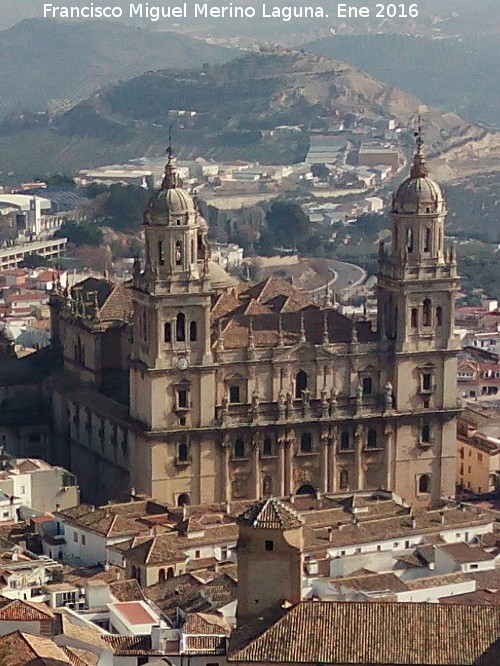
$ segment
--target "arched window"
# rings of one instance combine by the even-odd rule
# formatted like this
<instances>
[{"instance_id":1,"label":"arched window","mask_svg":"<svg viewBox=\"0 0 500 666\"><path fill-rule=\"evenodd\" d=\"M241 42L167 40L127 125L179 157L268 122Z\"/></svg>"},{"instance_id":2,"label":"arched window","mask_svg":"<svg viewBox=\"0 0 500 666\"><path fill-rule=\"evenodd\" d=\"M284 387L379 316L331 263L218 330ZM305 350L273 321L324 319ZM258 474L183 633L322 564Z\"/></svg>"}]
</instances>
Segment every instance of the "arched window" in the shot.
<instances>
[{"instance_id":1,"label":"arched window","mask_svg":"<svg viewBox=\"0 0 500 666\"><path fill-rule=\"evenodd\" d=\"M430 228L426 228L425 230L423 251L426 252L430 252L431 240L431 230Z\"/></svg>"},{"instance_id":2,"label":"arched window","mask_svg":"<svg viewBox=\"0 0 500 666\"><path fill-rule=\"evenodd\" d=\"M430 299L426 298L423 303L422 322L423 326L431 326L431 316L432 304Z\"/></svg>"},{"instance_id":3,"label":"arched window","mask_svg":"<svg viewBox=\"0 0 500 666\"><path fill-rule=\"evenodd\" d=\"M367 447L370 448L376 448L377 446L377 431L373 428L368 430L367 437Z\"/></svg>"},{"instance_id":4,"label":"arched window","mask_svg":"<svg viewBox=\"0 0 500 666\"><path fill-rule=\"evenodd\" d=\"M164 327L164 342L170 343L172 341L171 328L171 323L169 322L165 322Z\"/></svg>"},{"instance_id":5,"label":"arched window","mask_svg":"<svg viewBox=\"0 0 500 666\"><path fill-rule=\"evenodd\" d=\"M436 309L436 324L438 327L442 326L443 316L443 311L441 306L438 306Z\"/></svg>"},{"instance_id":6,"label":"arched window","mask_svg":"<svg viewBox=\"0 0 500 666\"><path fill-rule=\"evenodd\" d=\"M174 569L173 567L168 567L167 572L167 579L169 579L173 578L175 574Z\"/></svg>"},{"instance_id":7,"label":"arched window","mask_svg":"<svg viewBox=\"0 0 500 666\"><path fill-rule=\"evenodd\" d=\"M158 574L158 582L161 583L165 581L166 579L166 575L165 570L164 568L160 568Z\"/></svg>"},{"instance_id":8,"label":"arched window","mask_svg":"<svg viewBox=\"0 0 500 666\"><path fill-rule=\"evenodd\" d=\"M349 475L348 470L344 469L340 471L339 478L339 486L341 490L345 490L348 489L349 485Z\"/></svg>"},{"instance_id":9,"label":"arched window","mask_svg":"<svg viewBox=\"0 0 500 666\"><path fill-rule=\"evenodd\" d=\"M313 486L309 484L307 484L299 487L296 493L296 495L315 495L315 490Z\"/></svg>"},{"instance_id":10,"label":"arched window","mask_svg":"<svg viewBox=\"0 0 500 666\"><path fill-rule=\"evenodd\" d=\"M429 493L430 491L430 476L426 474L423 475L419 477L418 488L419 493Z\"/></svg>"},{"instance_id":11,"label":"arched window","mask_svg":"<svg viewBox=\"0 0 500 666\"><path fill-rule=\"evenodd\" d=\"M418 326L418 309L416 308L412 308L411 311L411 327L413 328L417 328Z\"/></svg>"},{"instance_id":12,"label":"arched window","mask_svg":"<svg viewBox=\"0 0 500 666\"><path fill-rule=\"evenodd\" d=\"M268 456L274 455L273 454L273 450L272 439L269 437L265 437L263 443L263 455Z\"/></svg>"},{"instance_id":13,"label":"arched window","mask_svg":"<svg viewBox=\"0 0 500 666\"><path fill-rule=\"evenodd\" d=\"M349 431L345 430L341 432L340 445L340 449L343 450L348 450L350 447L350 438Z\"/></svg>"},{"instance_id":14,"label":"arched window","mask_svg":"<svg viewBox=\"0 0 500 666\"><path fill-rule=\"evenodd\" d=\"M422 427L421 434L421 438L422 442L429 443L431 440L430 425L425 423Z\"/></svg>"},{"instance_id":15,"label":"arched window","mask_svg":"<svg viewBox=\"0 0 500 666\"><path fill-rule=\"evenodd\" d=\"M414 238L413 234L413 230L409 227L407 230L407 237L406 239L407 241L406 245L408 253L412 253L413 251Z\"/></svg>"},{"instance_id":16,"label":"arched window","mask_svg":"<svg viewBox=\"0 0 500 666\"><path fill-rule=\"evenodd\" d=\"M181 241L176 241L175 246L175 264L178 266L182 265L182 245Z\"/></svg>"},{"instance_id":17,"label":"arched window","mask_svg":"<svg viewBox=\"0 0 500 666\"><path fill-rule=\"evenodd\" d=\"M197 339L197 322L195 321L191 321L190 324L190 341L194 343Z\"/></svg>"},{"instance_id":18,"label":"arched window","mask_svg":"<svg viewBox=\"0 0 500 666\"><path fill-rule=\"evenodd\" d=\"M245 445L244 441L240 438L238 438L234 443L234 458L244 458L245 456Z\"/></svg>"},{"instance_id":19,"label":"arched window","mask_svg":"<svg viewBox=\"0 0 500 666\"><path fill-rule=\"evenodd\" d=\"M308 378L307 373L301 370L297 373L296 377L295 388L295 398L298 399L302 398L302 391L306 390L307 386Z\"/></svg>"},{"instance_id":20,"label":"arched window","mask_svg":"<svg viewBox=\"0 0 500 666\"><path fill-rule=\"evenodd\" d=\"M185 341L186 332L185 329L186 322L185 319L185 315L182 313L178 313L176 320L176 337L177 341Z\"/></svg>"},{"instance_id":21,"label":"arched window","mask_svg":"<svg viewBox=\"0 0 500 666\"><path fill-rule=\"evenodd\" d=\"M178 496L177 503L179 507L183 506L191 504L190 503L190 497L189 493L182 493Z\"/></svg>"},{"instance_id":22,"label":"arched window","mask_svg":"<svg viewBox=\"0 0 500 666\"><path fill-rule=\"evenodd\" d=\"M185 443L181 443L178 447L178 460L181 462L187 462L189 458L189 454L188 447Z\"/></svg>"},{"instance_id":23,"label":"arched window","mask_svg":"<svg viewBox=\"0 0 500 666\"><path fill-rule=\"evenodd\" d=\"M164 260L164 256L163 241L158 241L158 259L159 265L164 265L165 261Z\"/></svg>"}]
</instances>

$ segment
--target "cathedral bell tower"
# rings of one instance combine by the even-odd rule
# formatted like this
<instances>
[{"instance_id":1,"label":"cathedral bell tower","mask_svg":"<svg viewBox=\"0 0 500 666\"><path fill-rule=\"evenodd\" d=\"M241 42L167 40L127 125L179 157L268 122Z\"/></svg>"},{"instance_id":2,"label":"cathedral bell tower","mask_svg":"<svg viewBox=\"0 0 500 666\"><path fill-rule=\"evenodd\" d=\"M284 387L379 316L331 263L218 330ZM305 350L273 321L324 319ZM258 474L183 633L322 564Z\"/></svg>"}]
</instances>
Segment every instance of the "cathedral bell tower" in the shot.
<instances>
[{"instance_id":1,"label":"cathedral bell tower","mask_svg":"<svg viewBox=\"0 0 500 666\"><path fill-rule=\"evenodd\" d=\"M429 175L422 149L422 135L419 127L416 149L409 176L399 187L392 200L392 248L388 251L380 244L378 283L378 328L381 340L386 342L388 351L392 355L390 381L394 389L394 409L406 415L398 427L393 474L396 481L396 492L405 497L416 497L417 501L437 503L442 496L453 496L455 491L455 462L457 399L457 364L458 344L454 334L455 300L458 284L456 257L454 247L445 248L444 235L446 205L441 188Z\"/></svg>"},{"instance_id":2,"label":"cathedral bell tower","mask_svg":"<svg viewBox=\"0 0 500 666\"><path fill-rule=\"evenodd\" d=\"M194 425L197 419L191 408L193 401L193 393L200 391L198 374L201 367L212 364L210 344L210 289L209 268L210 250L207 238L208 229L205 220L198 214L191 196L180 187L178 176L172 161L172 152L169 146L167 164L161 186L151 197L143 219L145 242L145 263L143 271L137 259L134 265L133 286L134 317L130 407L132 415L152 429L160 429Z\"/></svg>"}]
</instances>

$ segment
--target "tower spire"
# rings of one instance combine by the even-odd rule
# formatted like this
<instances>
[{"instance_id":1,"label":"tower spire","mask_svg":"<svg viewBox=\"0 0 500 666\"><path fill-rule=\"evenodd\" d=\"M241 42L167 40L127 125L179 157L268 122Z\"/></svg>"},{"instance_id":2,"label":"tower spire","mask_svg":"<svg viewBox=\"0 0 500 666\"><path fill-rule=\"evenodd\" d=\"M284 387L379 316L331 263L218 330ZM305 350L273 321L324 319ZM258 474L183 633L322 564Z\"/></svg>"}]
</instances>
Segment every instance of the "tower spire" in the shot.
<instances>
[{"instance_id":1,"label":"tower spire","mask_svg":"<svg viewBox=\"0 0 500 666\"><path fill-rule=\"evenodd\" d=\"M411 178L424 178L428 176L428 170L425 161L425 159L422 148L424 143L423 137L422 120L421 116L419 114L417 122L417 128L414 132L416 147L413 162L411 169Z\"/></svg>"},{"instance_id":2,"label":"tower spire","mask_svg":"<svg viewBox=\"0 0 500 666\"><path fill-rule=\"evenodd\" d=\"M165 167L164 177L162 183L162 189L175 189L179 186L177 173L175 168L172 162L173 157L172 140L172 125L169 128L169 139L168 146L166 151L167 157L167 163Z\"/></svg>"}]
</instances>

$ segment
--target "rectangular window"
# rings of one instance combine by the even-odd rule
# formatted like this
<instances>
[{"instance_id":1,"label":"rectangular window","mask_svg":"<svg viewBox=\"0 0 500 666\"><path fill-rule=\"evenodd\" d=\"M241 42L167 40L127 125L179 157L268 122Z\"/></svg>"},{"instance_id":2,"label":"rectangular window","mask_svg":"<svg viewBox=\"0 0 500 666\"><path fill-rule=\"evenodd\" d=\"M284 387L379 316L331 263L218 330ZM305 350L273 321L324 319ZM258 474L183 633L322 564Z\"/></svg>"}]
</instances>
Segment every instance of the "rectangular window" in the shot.
<instances>
[{"instance_id":1,"label":"rectangular window","mask_svg":"<svg viewBox=\"0 0 500 666\"><path fill-rule=\"evenodd\" d=\"M470 568L471 570L475 570L478 569L478 564L470 564Z\"/></svg>"},{"instance_id":2,"label":"rectangular window","mask_svg":"<svg viewBox=\"0 0 500 666\"><path fill-rule=\"evenodd\" d=\"M86 545L86 536L82 534L81 537L81 543L82 545Z\"/></svg>"},{"instance_id":3,"label":"rectangular window","mask_svg":"<svg viewBox=\"0 0 500 666\"><path fill-rule=\"evenodd\" d=\"M199 559L201 556L201 552L200 550L196 550L195 553L195 559Z\"/></svg>"},{"instance_id":4,"label":"rectangular window","mask_svg":"<svg viewBox=\"0 0 500 666\"><path fill-rule=\"evenodd\" d=\"M265 543L265 550L269 552L274 550L274 542L271 540L266 540Z\"/></svg>"},{"instance_id":5,"label":"rectangular window","mask_svg":"<svg viewBox=\"0 0 500 666\"><path fill-rule=\"evenodd\" d=\"M164 256L163 241L158 241L158 260L160 265L164 265Z\"/></svg>"},{"instance_id":6,"label":"rectangular window","mask_svg":"<svg viewBox=\"0 0 500 666\"><path fill-rule=\"evenodd\" d=\"M186 390L179 390L178 393L178 407L181 408L188 408L188 391Z\"/></svg>"},{"instance_id":7,"label":"rectangular window","mask_svg":"<svg viewBox=\"0 0 500 666\"><path fill-rule=\"evenodd\" d=\"M241 402L240 397L240 387L236 385L234 385L229 387L229 395L230 403L239 403Z\"/></svg>"},{"instance_id":8,"label":"rectangular window","mask_svg":"<svg viewBox=\"0 0 500 666\"><path fill-rule=\"evenodd\" d=\"M432 390L432 375L429 373L423 373L422 382L422 386L424 391L428 391Z\"/></svg>"},{"instance_id":9,"label":"rectangular window","mask_svg":"<svg viewBox=\"0 0 500 666\"><path fill-rule=\"evenodd\" d=\"M74 542L78 542L78 534L75 532L73 532L73 540Z\"/></svg>"},{"instance_id":10,"label":"rectangular window","mask_svg":"<svg viewBox=\"0 0 500 666\"><path fill-rule=\"evenodd\" d=\"M300 451L303 453L311 453L312 451L312 434L310 433L302 433L301 438L300 447Z\"/></svg>"},{"instance_id":11,"label":"rectangular window","mask_svg":"<svg viewBox=\"0 0 500 666\"><path fill-rule=\"evenodd\" d=\"M364 377L363 380L362 384L363 390L363 395L371 395L372 393L372 377Z\"/></svg>"}]
</instances>

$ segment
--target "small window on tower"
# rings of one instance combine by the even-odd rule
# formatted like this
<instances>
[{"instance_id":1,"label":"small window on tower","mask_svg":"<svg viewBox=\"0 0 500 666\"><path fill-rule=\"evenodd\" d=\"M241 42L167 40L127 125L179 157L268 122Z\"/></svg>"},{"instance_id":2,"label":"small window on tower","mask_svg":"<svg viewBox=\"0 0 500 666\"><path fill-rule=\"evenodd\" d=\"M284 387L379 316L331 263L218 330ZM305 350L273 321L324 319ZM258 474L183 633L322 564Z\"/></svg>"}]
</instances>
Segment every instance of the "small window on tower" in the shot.
<instances>
[{"instance_id":1,"label":"small window on tower","mask_svg":"<svg viewBox=\"0 0 500 666\"><path fill-rule=\"evenodd\" d=\"M421 434L421 441L425 443L430 443L431 439L430 425L425 423L422 427Z\"/></svg>"},{"instance_id":2,"label":"small window on tower","mask_svg":"<svg viewBox=\"0 0 500 666\"><path fill-rule=\"evenodd\" d=\"M229 399L230 403L239 403L240 401L240 388L238 385L234 385L229 387Z\"/></svg>"},{"instance_id":3,"label":"small window on tower","mask_svg":"<svg viewBox=\"0 0 500 666\"><path fill-rule=\"evenodd\" d=\"M158 260L160 265L164 265L164 256L163 241L158 241Z\"/></svg>"},{"instance_id":4,"label":"small window on tower","mask_svg":"<svg viewBox=\"0 0 500 666\"><path fill-rule=\"evenodd\" d=\"M176 241L175 246L175 264L178 266L182 265L182 245L181 241Z\"/></svg>"},{"instance_id":5,"label":"small window on tower","mask_svg":"<svg viewBox=\"0 0 500 666\"><path fill-rule=\"evenodd\" d=\"M171 323L167 321L164 325L164 342L170 343L172 341L171 328Z\"/></svg>"},{"instance_id":6,"label":"small window on tower","mask_svg":"<svg viewBox=\"0 0 500 666\"><path fill-rule=\"evenodd\" d=\"M436 309L436 324L438 327L442 326L443 314L442 308L439 305Z\"/></svg>"},{"instance_id":7,"label":"small window on tower","mask_svg":"<svg viewBox=\"0 0 500 666\"><path fill-rule=\"evenodd\" d=\"M179 390L178 393L178 407L181 408L188 408L188 391L186 390Z\"/></svg>"},{"instance_id":8,"label":"small window on tower","mask_svg":"<svg viewBox=\"0 0 500 666\"><path fill-rule=\"evenodd\" d=\"M413 231L411 228L407 229L407 249L408 253L412 253L413 251L413 242L414 244L413 235Z\"/></svg>"},{"instance_id":9,"label":"small window on tower","mask_svg":"<svg viewBox=\"0 0 500 666\"><path fill-rule=\"evenodd\" d=\"M274 549L274 542L271 540L266 540L265 543L265 550L269 552L273 551Z\"/></svg>"},{"instance_id":10,"label":"small window on tower","mask_svg":"<svg viewBox=\"0 0 500 666\"><path fill-rule=\"evenodd\" d=\"M345 430L341 432L340 445L340 450L349 450L350 446L350 439L349 432Z\"/></svg>"},{"instance_id":11,"label":"small window on tower","mask_svg":"<svg viewBox=\"0 0 500 666\"><path fill-rule=\"evenodd\" d=\"M302 433L300 443L300 451L303 453L311 453L312 451L312 434L309 432L305 432L307 433Z\"/></svg>"},{"instance_id":12,"label":"small window on tower","mask_svg":"<svg viewBox=\"0 0 500 666\"><path fill-rule=\"evenodd\" d=\"M182 313L178 313L176 321L176 337L177 341L185 341L185 326L186 328L185 315Z\"/></svg>"},{"instance_id":13,"label":"small window on tower","mask_svg":"<svg viewBox=\"0 0 500 666\"><path fill-rule=\"evenodd\" d=\"M428 252L430 251L431 237L431 230L428 228L425 229L424 246L423 250L424 252Z\"/></svg>"},{"instance_id":14,"label":"small window on tower","mask_svg":"<svg viewBox=\"0 0 500 666\"><path fill-rule=\"evenodd\" d=\"M197 339L197 325L196 321L191 321L190 324L190 341L194 343Z\"/></svg>"},{"instance_id":15,"label":"small window on tower","mask_svg":"<svg viewBox=\"0 0 500 666\"><path fill-rule=\"evenodd\" d=\"M411 311L411 327L413 328L417 328L418 324L418 312L417 308L412 308Z\"/></svg>"},{"instance_id":16,"label":"small window on tower","mask_svg":"<svg viewBox=\"0 0 500 666\"><path fill-rule=\"evenodd\" d=\"M423 326L431 326L431 312L432 304L430 299L426 298L423 303L422 320L422 322Z\"/></svg>"},{"instance_id":17,"label":"small window on tower","mask_svg":"<svg viewBox=\"0 0 500 666\"><path fill-rule=\"evenodd\" d=\"M362 382L363 394L364 395L371 395L373 386L372 377L364 377Z\"/></svg>"},{"instance_id":18,"label":"small window on tower","mask_svg":"<svg viewBox=\"0 0 500 666\"><path fill-rule=\"evenodd\" d=\"M427 372L422 374L422 389L425 391L431 391L432 389L432 374Z\"/></svg>"}]
</instances>

